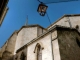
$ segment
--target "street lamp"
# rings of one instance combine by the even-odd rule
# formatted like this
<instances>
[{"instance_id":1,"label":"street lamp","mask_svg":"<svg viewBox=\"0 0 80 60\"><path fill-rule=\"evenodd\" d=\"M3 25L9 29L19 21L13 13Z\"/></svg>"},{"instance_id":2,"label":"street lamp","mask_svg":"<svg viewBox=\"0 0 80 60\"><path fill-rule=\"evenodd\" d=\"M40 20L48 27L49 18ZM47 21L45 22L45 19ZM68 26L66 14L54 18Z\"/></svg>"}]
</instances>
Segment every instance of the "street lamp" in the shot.
<instances>
[{"instance_id":1,"label":"street lamp","mask_svg":"<svg viewBox=\"0 0 80 60\"><path fill-rule=\"evenodd\" d=\"M69 0L63 1L65 0L61 1L55 2L44 3L39 0L36 0L40 2L40 3L37 10L38 12L41 16L45 16L47 8L49 7L44 4L46 4L57 3L64 2L77 1L79 0Z\"/></svg>"},{"instance_id":2,"label":"street lamp","mask_svg":"<svg viewBox=\"0 0 80 60\"><path fill-rule=\"evenodd\" d=\"M40 2L40 3L37 10L41 16L45 16L47 8L49 7L44 4L45 3Z\"/></svg>"}]
</instances>

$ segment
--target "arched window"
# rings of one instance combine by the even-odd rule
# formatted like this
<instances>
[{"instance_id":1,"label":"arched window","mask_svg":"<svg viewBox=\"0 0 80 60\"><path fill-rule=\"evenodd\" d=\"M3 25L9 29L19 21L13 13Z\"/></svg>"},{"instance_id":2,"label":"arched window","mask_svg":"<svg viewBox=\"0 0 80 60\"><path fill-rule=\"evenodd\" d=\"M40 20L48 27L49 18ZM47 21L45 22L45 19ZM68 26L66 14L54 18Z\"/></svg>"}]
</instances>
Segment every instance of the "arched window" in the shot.
<instances>
[{"instance_id":1,"label":"arched window","mask_svg":"<svg viewBox=\"0 0 80 60\"><path fill-rule=\"evenodd\" d=\"M24 52L22 52L20 58L20 60L25 60L25 56Z\"/></svg>"},{"instance_id":2,"label":"arched window","mask_svg":"<svg viewBox=\"0 0 80 60\"><path fill-rule=\"evenodd\" d=\"M37 60L42 60L42 50L40 45L38 45L37 48Z\"/></svg>"},{"instance_id":3,"label":"arched window","mask_svg":"<svg viewBox=\"0 0 80 60\"><path fill-rule=\"evenodd\" d=\"M35 49L34 54L36 51L36 54L37 60L42 60L42 48L40 44L38 42L35 47Z\"/></svg>"}]
</instances>

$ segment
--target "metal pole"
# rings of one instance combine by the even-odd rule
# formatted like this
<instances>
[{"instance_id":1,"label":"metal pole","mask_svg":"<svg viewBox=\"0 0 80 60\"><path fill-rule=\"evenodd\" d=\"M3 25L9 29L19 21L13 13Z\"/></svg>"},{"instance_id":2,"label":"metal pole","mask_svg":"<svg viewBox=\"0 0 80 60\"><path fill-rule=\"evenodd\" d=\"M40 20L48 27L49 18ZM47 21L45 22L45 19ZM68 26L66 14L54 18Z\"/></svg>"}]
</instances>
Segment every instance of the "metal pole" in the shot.
<instances>
[{"instance_id":1,"label":"metal pole","mask_svg":"<svg viewBox=\"0 0 80 60\"><path fill-rule=\"evenodd\" d=\"M28 24L28 16L27 14L27 19L25 25L26 27Z\"/></svg>"},{"instance_id":2,"label":"metal pole","mask_svg":"<svg viewBox=\"0 0 80 60\"><path fill-rule=\"evenodd\" d=\"M64 3L62 2L69 2L78 1L80 0L70 0L66 1L62 1L54 2L45 3L43 4L47 4L58 3L62 3L60 2Z\"/></svg>"},{"instance_id":3,"label":"metal pole","mask_svg":"<svg viewBox=\"0 0 80 60\"><path fill-rule=\"evenodd\" d=\"M52 60L54 60L53 48L52 37L52 32L50 32L51 43L52 53ZM49 17L47 12L46 12L49 22L51 25L51 21Z\"/></svg>"},{"instance_id":4,"label":"metal pole","mask_svg":"<svg viewBox=\"0 0 80 60\"><path fill-rule=\"evenodd\" d=\"M45 4L49 4L56 3L67 2L79 1L80 0L69 0L65 1L61 1L55 2L44 3ZM42 2L39 0L37 0L41 3L42 3L44 2Z\"/></svg>"}]
</instances>

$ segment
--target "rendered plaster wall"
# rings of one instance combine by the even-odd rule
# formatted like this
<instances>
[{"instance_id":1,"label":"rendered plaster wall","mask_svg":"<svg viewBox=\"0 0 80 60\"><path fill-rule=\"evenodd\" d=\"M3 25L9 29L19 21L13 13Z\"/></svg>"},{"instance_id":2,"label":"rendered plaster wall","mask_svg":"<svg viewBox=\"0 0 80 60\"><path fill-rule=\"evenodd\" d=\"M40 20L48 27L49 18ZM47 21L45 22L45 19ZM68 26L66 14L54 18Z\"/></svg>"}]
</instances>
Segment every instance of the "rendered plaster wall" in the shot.
<instances>
[{"instance_id":1,"label":"rendered plaster wall","mask_svg":"<svg viewBox=\"0 0 80 60\"><path fill-rule=\"evenodd\" d=\"M16 42L15 53L16 51L17 50L32 40L37 37L37 27L29 27L27 28L23 28L18 34Z\"/></svg>"},{"instance_id":2,"label":"rendered plaster wall","mask_svg":"<svg viewBox=\"0 0 80 60\"><path fill-rule=\"evenodd\" d=\"M77 24L79 27L79 33L80 31L80 16L72 16L74 17L69 17L71 22L72 27L74 27L75 28Z\"/></svg>"},{"instance_id":3,"label":"rendered plaster wall","mask_svg":"<svg viewBox=\"0 0 80 60\"><path fill-rule=\"evenodd\" d=\"M21 60L21 55L23 52L25 56L25 60L27 60L27 47L24 48L20 51L17 53L16 54L14 58L14 60Z\"/></svg>"},{"instance_id":4,"label":"rendered plaster wall","mask_svg":"<svg viewBox=\"0 0 80 60\"><path fill-rule=\"evenodd\" d=\"M60 19L59 21L55 23L51 26L48 28L48 30L52 27L56 25L66 26L70 27L68 20L65 16L64 18Z\"/></svg>"},{"instance_id":5,"label":"rendered plaster wall","mask_svg":"<svg viewBox=\"0 0 80 60\"><path fill-rule=\"evenodd\" d=\"M56 39L52 41L53 48L53 52L54 60L61 60L59 48L58 39Z\"/></svg>"},{"instance_id":6,"label":"rendered plaster wall","mask_svg":"<svg viewBox=\"0 0 80 60\"><path fill-rule=\"evenodd\" d=\"M38 27L38 36L45 32L46 32L46 30L42 28Z\"/></svg>"},{"instance_id":7,"label":"rendered plaster wall","mask_svg":"<svg viewBox=\"0 0 80 60\"><path fill-rule=\"evenodd\" d=\"M53 58L52 53L53 55L52 51L51 38L51 33L50 33L46 35L33 43L28 46L27 51L27 60L36 60L37 58L36 51L34 54L35 47L37 43L40 43L41 47L45 48L42 50L42 58L40 59L45 60L53 60ZM56 38L57 35L55 34L57 34L55 30L53 33L52 31L52 39Z\"/></svg>"},{"instance_id":8,"label":"rendered plaster wall","mask_svg":"<svg viewBox=\"0 0 80 60\"><path fill-rule=\"evenodd\" d=\"M38 28L38 36L42 34L43 33L43 29L39 27Z\"/></svg>"},{"instance_id":9,"label":"rendered plaster wall","mask_svg":"<svg viewBox=\"0 0 80 60\"><path fill-rule=\"evenodd\" d=\"M51 59L49 60L53 60L52 57L53 59L52 54L51 41L51 33L52 35L52 39L55 39L57 36L57 31L56 30L46 35L38 40L37 40L29 45L27 46L29 47L25 47L22 49L17 53L16 54L15 58L13 59L15 60L16 56L18 57L17 60L20 60L21 54L23 52L24 52L26 56L25 59L26 60L33 60L31 59L35 60L37 57L36 58L36 53L34 53L35 47L37 43L40 43L41 47L45 48L42 50L42 56L43 58L41 59L46 60L47 58L47 60Z\"/></svg>"},{"instance_id":10,"label":"rendered plaster wall","mask_svg":"<svg viewBox=\"0 0 80 60\"><path fill-rule=\"evenodd\" d=\"M6 51L8 51L12 53L13 55L15 48L16 40L17 36L17 32L14 32L14 33L9 39L7 44Z\"/></svg>"},{"instance_id":11,"label":"rendered plaster wall","mask_svg":"<svg viewBox=\"0 0 80 60\"><path fill-rule=\"evenodd\" d=\"M4 51L2 55L2 60L8 60L12 59L12 58L14 54L13 55L15 48L16 39L17 35L17 32L14 32L12 36L11 36L7 42L7 44Z\"/></svg>"},{"instance_id":12,"label":"rendered plaster wall","mask_svg":"<svg viewBox=\"0 0 80 60\"><path fill-rule=\"evenodd\" d=\"M59 29L58 32L58 38L59 48L60 52L61 60L80 60L80 36L75 30L63 29ZM77 40L78 38L78 42Z\"/></svg>"},{"instance_id":13,"label":"rendered plaster wall","mask_svg":"<svg viewBox=\"0 0 80 60\"><path fill-rule=\"evenodd\" d=\"M43 29L43 33L47 31L48 30Z\"/></svg>"},{"instance_id":14,"label":"rendered plaster wall","mask_svg":"<svg viewBox=\"0 0 80 60\"><path fill-rule=\"evenodd\" d=\"M69 20L70 20L71 25L74 29L76 26L76 24L77 26L78 24L80 28L80 22L80 16L72 16L70 17L65 17L60 20L52 25L52 26L47 29L49 29L55 25L58 25L70 27ZM80 29L79 28L79 31Z\"/></svg>"},{"instance_id":15,"label":"rendered plaster wall","mask_svg":"<svg viewBox=\"0 0 80 60\"><path fill-rule=\"evenodd\" d=\"M56 30L50 34L52 34L52 46L53 50L52 48L53 52L53 60L61 60L59 48L59 45L57 37L58 35L57 34L57 30Z\"/></svg>"}]
</instances>

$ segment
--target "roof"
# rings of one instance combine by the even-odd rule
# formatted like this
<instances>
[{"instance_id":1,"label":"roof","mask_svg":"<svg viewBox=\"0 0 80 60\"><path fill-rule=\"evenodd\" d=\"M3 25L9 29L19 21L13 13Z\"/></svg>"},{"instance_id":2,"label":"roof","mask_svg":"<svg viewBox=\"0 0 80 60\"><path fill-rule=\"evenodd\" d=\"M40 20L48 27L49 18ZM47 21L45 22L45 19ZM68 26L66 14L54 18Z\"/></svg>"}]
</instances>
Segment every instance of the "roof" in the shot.
<instances>
[{"instance_id":1,"label":"roof","mask_svg":"<svg viewBox=\"0 0 80 60\"><path fill-rule=\"evenodd\" d=\"M62 19L62 18L67 17L79 16L80 16L80 14L72 14L68 15L64 15L53 23L49 26L48 25L47 30L49 28L56 23Z\"/></svg>"},{"instance_id":2,"label":"roof","mask_svg":"<svg viewBox=\"0 0 80 60\"><path fill-rule=\"evenodd\" d=\"M46 28L44 28L41 26L37 24L33 25L22 26L19 30L18 33L24 28L35 27L39 27L46 30Z\"/></svg>"},{"instance_id":3,"label":"roof","mask_svg":"<svg viewBox=\"0 0 80 60\"><path fill-rule=\"evenodd\" d=\"M70 30L74 30L78 32L80 34L75 28L66 27L64 26L56 25L54 26L46 32L42 34L36 38L30 41L30 42L26 44L16 51L16 53L17 53L26 47L39 39L47 34L52 31L54 31L58 29L63 29L68 30L66 29Z\"/></svg>"}]
</instances>

